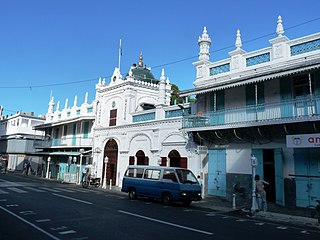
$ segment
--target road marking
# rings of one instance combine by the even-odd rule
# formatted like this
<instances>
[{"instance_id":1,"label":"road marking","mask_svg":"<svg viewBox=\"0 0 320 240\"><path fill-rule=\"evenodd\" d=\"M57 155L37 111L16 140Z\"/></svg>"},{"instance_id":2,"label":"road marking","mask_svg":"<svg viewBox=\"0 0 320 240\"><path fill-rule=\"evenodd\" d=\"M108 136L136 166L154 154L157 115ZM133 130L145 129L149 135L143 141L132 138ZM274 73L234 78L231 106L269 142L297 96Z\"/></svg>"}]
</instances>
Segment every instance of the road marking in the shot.
<instances>
[{"instance_id":1,"label":"road marking","mask_svg":"<svg viewBox=\"0 0 320 240\"><path fill-rule=\"evenodd\" d=\"M62 192L51 188L46 187L42 187L40 188L48 191L55 192L55 193L58 192Z\"/></svg>"},{"instance_id":2,"label":"road marking","mask_svg":"<svg viewBox=\"0 0 320 240\"><path fill-rule=\"evenodd\" d=\"M14 187L9 187L6 189L13 191L17 193L26 193L28 192L21 189Z\"/></svg>"},{"instance_id":3,"label":"road marking","mask_svg":"<svg viewBox=\"0 0 320 240\"><path fill-rule=\"evenodd\" d=\"M206 216L216 216L216 214L214 213L207 213Z\"/></svg>"},{"instance_id":4,"label":"road marking","mask_svg":"<svg viewBox=\"0 0 320 240\"><path fill-rule=\"evenodd\" d=\"M59 234L63 235L76 233L76 231L72 230L67 230L69 231L59 232Z\"/></svg>"},{"instance_id":5,"label":"road marking","mask_svg":"<svg viewBox=\"0 0 320 240\"><path fill-rule=\"evenodd\" d=\"M55 231L67 229L67 227L65 226L61 226L59 227L53 227L49 229Z\"/></svg>"},{"instance_id":6,"label":"road marking","mask_svg":"<svg viewBox=\"0 0 320 240\"><path fill-rule=\"evenodd\" d=\"M246 222L246 220L244 219L238 219L235 221L240 222Z\"/></svg>"},{"instance_id":7,"label":"road marking","mask_svg":"<svg viewBox=\"0 0 320 240\"><path fill-rule=\"evenodd\" d=\"M311 234L309 232L304 230L305 231L301 231L300 233L305 234Z\"/></svg>"},{"instance_id":8,"label":"road marking","mask_svg":"<svg viewBox=\"0 0 320 240\"><path fill-rule=\"evenodd\" d=\"M9 204L11 205L6 205L6 207L16 207L20 205L17 204Z\"/></svg>"},{"instance_id":9,"label":"road marking","mask_svg":"<svg viewBox=\"0 0 320 240\"><path fill-rule=\"evenodd\" d=\"M89 192L89 190L86 190L78 188L73 188L74 191L85 193Z\"/></svg>"},{"instance_id":10,"label":"road marking","mask_svg":"<svg viewBox=\"0 0 320 240\"><path fill-rule=\"evenodd\" d=\"M74 191L62 188L53 188L59 191L67 192L74 193Z\"/></svg>"},{"instance_id":11,"label":"road marking","mask_svg":"<svg viewBox=\"0 0 320 240\"><path fill-rule=\"evenodd\" d=\"M19 214L26 215L33 215L37 214L32 211L22 211L18 213L21 213Z\"/></svg>"},{"instance_id":12,"label":"road marking","mask_svg":"<svg viewBox=\"0 0 320 240\"><path fill-rule=\"evenodd\" d=\"M35 221L38 222L38 223L51 221L51 219L39 219Z\"/></svg>"},{"instance_id":13,"label":"road marking","mask_svg":"<svg viewBox=\"0 0 320 240\"><path fill-rule=\"evenodd\" d=\"M58 194L52 193L53 195L68 199L76 201L90 205L93 204L93 203L77 199L73 198Z\"/></svg>"},{"instance_id":14,"label":"road marking","mask_svg":"<svg viewBox=\"0 0 320 240\"><path fill-rule=\"evenodd\" d=\"M0 189L0 194L8 194L8 192L1 190Z\"/></svg>"},{"instance_id":15,"label":"road marking","mask_svg":"<svg viewBox=\"0 0 320 240\"><path fill-rule=\"evenodd\" d=\"M160 223L176 227L192 231L197 232L208 235L213 235L213 233L197 229L184 226L168 222L167 222L160 220L148 217L145 216L132 213L120 210L118 210L118 212L129 215L144 219Z\"/></svg>"},{"instance_id":16,"label":"road marking","mask_svg":"<svg viewBox=\"0 0 320 240\"><path fill-rule=\"evenodd\" d=\"M278 226L277 229L286 230L288 228L283 226Z\"/></svg>"},{"instance_id":17,"label":"road marking","mask_svg":"<svg viewBox=\"0 0 320 240\"><path fill-rule=\"evenodd\" d=\"M0 202L6 202L8 200L6 199L0 199Z\"/></svg>"},{"instance_id":18,"label":"road marking","mask_svg":"<svg viewBox=\"0 0 320 240\"><path fill-rule=\"evenodd\" d=\"M15 217L31 226L37 230L43 233L49 237L55 240L60 240L60 238L58 238L49 233L32 223L19 216L12 212L0 206L0 210L1 209L6 212L10 214Z\"/></svg>"},{"instance_id":19,"label":"road marking","mask_svg":"<svg viewBox=\"0 0 320 240\"><path fill-rule=\"evenodd\" d=\"M31 187L23 187L26 189L36 192L45 192L45 191L37 188Z\"/></svg>"},{"instance_id":20,"label":"road marking","mask_svg":"<svg viewBox=\"0 0 320 240\"><path fill-rule=\"evenodd\" d=\"M264 225L264 223L255 223L255 225L259 225L260 226Z\"/></svg>"}]
</instances>

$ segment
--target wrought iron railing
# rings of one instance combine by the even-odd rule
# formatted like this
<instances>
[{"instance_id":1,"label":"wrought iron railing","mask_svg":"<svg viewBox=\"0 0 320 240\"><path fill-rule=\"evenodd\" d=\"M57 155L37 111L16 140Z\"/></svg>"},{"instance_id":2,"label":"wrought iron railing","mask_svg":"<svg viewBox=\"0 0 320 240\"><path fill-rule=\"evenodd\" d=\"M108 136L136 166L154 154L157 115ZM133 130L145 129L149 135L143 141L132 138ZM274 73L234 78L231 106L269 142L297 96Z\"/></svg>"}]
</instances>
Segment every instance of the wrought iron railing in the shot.
<instances>
[{"instance_id":1,"label":"wrought iron railing","mask_svg":"<svg viewBox=\"0 0 320 240\"><path fill-rule=\"evenodd\" d=\"M216 126L231 125L255 124L258 122L262 124L265 121L280 121L293 119L302 119L305 117L316 116L320 116L320 97L308 96L298 97L295 100L283 101L279 103L261 104L257 105L226 109L217 111L204 112L199 114L183 116L182 128L212 127Z\"/></svg>"}]
</instances>

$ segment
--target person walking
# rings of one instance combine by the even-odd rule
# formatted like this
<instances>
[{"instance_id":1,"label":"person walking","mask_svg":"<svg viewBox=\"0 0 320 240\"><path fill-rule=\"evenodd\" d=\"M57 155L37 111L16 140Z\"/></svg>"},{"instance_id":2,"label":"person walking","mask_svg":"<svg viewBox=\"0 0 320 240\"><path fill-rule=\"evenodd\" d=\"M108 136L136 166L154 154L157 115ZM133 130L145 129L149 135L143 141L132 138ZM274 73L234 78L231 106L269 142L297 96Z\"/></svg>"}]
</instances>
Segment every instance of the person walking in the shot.
<instances>
[{"instance_id":1,"label":"person walking","mask_svg":"<svg viewBox=\"0 0 320 240\"><path fill-rule=\"evenodd\" d=\"M256 190L256 195L258 206L259 211L267 211L267 203L266 198L265 185L269 185L269 183L261 179L259 175L257 175L255 176Z\"/></svg>"}]
</instances>

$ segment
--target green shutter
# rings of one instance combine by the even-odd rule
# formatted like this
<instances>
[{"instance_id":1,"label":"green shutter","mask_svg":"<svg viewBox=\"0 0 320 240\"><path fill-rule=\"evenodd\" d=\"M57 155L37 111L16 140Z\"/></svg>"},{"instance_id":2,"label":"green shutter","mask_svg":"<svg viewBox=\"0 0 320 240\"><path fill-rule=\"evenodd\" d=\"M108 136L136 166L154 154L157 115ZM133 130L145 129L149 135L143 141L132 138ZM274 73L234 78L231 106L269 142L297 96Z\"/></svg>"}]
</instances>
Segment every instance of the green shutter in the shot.
<instances>
[{"instance_id":1,"label":"green shutter","mask_svg":"<svg viewBox=\"0 0 320 240\"><path fill-rule=\"evenodd\" d=\"M285 205L284 196L284 183L283 170L283 166L282 149L280 148L276 149L274 149L275 170L276 196L276 204L283 206Z\"/></svg>"},{"instance_id":2,"label":"green shutter","mask_svg":"<svg viewBox=\"0 0 320 240\"><path fill-rule=\"evenodd\" d=\"M89 122L84 122L83 129L83 138L88 138L89 128Z\"/></svg>"}]
</instances>

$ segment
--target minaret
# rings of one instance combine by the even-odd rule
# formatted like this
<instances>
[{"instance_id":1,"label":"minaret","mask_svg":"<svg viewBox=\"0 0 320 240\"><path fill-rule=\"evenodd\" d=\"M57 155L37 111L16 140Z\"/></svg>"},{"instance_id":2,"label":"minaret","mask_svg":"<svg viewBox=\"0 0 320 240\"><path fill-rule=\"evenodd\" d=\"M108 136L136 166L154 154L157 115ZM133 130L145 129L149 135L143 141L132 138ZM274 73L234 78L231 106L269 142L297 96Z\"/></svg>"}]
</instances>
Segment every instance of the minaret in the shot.
<instances>
[{"instance_id":1,"label":"minaret","mask_svg":"<svg viewBox=\"0 0 320 240\"><path fill-rule=\"evenodd\" d=\"M209 61L210 55L210 50L211 40L208 34L207 35L207 30L205 26L203 32L203 33L201 37L199 35L198 44L200 48L199 57L199 61L205 60L203 61Z\"/></svg>"},{"instance_id":2,"label":"minaret","mask_svg":"<svg viewBox=\"0 0 320 240\"><path fill-rule=\"evenodd\" d=\"M54 113L54 105L55 107L54 97L52 96L50 101L49 104L48 110L48 114L50 114Z\"/></svg>"},{"instance_id":3,"label":"minaret","mask_svg":"<svg viewBox=\"0 0 320 240\"><path fill-rule=\"evenodd\" d=\"M159 100L159 104L165 104L166 100L165 102L166 93L165 95L166 91L166 79L164 71L164 68L162 68L162 71L160 79L159 88L159 94L158 96Z\"/></svg>"}]
</instances>

